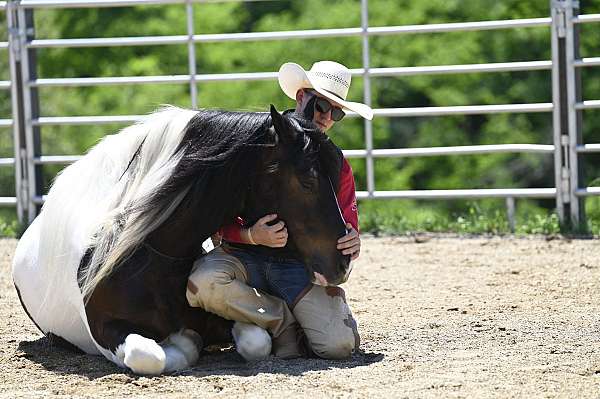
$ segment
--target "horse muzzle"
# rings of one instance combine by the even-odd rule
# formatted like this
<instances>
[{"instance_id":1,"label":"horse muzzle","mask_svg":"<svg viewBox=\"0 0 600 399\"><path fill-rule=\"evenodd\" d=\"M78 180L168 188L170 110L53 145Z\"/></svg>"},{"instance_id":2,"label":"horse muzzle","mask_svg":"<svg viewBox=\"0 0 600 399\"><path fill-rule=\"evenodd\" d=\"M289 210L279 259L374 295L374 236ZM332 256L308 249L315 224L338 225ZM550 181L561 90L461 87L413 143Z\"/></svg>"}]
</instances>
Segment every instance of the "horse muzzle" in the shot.
<instances>
[{"instance_id":1,"label":"horse muzzle","mask_svg":"<svg viewBox=\"0 0 600 399\"><path fill-rule=\"evenodd\" d=\"M318 267L312 266L312 277L314 285L329 286L336 286L341 284L347 281L351 273L352 267L349 256L343 256L339 263L334 277L326 277L325 275L315 271L321 269Z\"/></svg>"}]
</instances>

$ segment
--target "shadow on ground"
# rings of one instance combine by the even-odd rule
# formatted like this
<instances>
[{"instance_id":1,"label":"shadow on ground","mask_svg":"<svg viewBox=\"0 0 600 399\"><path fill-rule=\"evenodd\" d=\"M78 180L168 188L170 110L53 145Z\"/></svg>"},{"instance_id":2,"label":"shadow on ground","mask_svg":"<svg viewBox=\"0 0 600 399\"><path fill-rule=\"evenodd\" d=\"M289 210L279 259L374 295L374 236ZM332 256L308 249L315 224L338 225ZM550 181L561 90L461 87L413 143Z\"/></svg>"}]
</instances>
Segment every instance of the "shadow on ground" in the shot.
<instances>
[{"instance_id":1,"label":"shadow on ground","mask_svg":"<svg viewBox=\"0 0 600 399\"><path fill-rule=\"evenodd\" d=\"M296 376L302 375L309 371L337 369L349 369L368 365L381 361L385 356L381 353L356 353L351 358L343 360L328 360L315 358L286 360L278 359L272 357L264 361L246 362L234 350L230 349L217 352L207 352L202 354L198 362L194 367L171 374L175 376L183 375L202 377L220 375L253 376L262 373L282 374ZM25 358L44 367L46 370L61 374L75 374L94 380L106 377L113 379L135 379L139 377L117 366L103 357L90 355L77 351L59 346L45 336L33 341L21 341L18 346L17 356ZM112 376L118 373L122 376Z\"/></svg>"}]
</instances>

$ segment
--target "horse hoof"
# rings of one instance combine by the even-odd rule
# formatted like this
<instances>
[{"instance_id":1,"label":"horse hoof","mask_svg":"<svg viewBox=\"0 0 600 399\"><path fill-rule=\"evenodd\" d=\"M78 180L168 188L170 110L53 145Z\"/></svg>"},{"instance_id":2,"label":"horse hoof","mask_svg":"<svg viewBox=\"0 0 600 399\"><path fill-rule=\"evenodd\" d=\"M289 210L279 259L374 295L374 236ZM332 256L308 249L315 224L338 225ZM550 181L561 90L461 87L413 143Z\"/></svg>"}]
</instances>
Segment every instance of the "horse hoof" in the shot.
<instances>
[{"instance_id":1,"label":"horse hoof","mask_svg":"<svg viewBox=\"0 0 600 399\"><path fill-rule=\"evenodd\" d=\"M271 352L272 345L271 338L266 330L255 325L241 322L235 322L232 332L236 345L237 352L247 361L252 361L263 360L267 358Z\"/></svg>"},{"instance_id":2,"label":"horse hoof","mask_svg":"<svg viewBox=\"0 0 600 399\"><path fill-rule=\"evenodd\" d=\"M146 338L137 334L131 334L126 337L124 348L124 364L137 374L156 375L163 373L166 363L166 356L164 351L154 340Z\"/></svg>"}]
</instances>

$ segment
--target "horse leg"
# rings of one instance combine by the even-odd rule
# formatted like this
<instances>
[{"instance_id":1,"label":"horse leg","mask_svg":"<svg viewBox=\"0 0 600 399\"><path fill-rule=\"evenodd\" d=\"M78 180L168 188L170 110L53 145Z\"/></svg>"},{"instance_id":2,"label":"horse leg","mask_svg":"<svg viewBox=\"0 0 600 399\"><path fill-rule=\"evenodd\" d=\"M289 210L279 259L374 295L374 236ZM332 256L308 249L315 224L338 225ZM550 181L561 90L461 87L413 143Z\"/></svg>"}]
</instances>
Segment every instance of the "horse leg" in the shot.
<instances>
[{"instance_id":1,"label":"horse leg","mask_svg":"<svg viewBox=\"0 0 600 399\"><path fill-rule=\"evenodd\" d=\"M154 375L181 370L197 362L202 344L202 340L198 334L192 330L187 329L172 334L159 344L153 339L145 337L152 336L124 321L113 321L104 324L103 333L103 343L109 348L115 348L110 350L112 356L108 358L120 366L128 368L137 374Z\"/></svg>"},{"instance_id":2,"label":"horse leg","mask_svg":"<svg viewBox=\"0 0 600 399\"><path fill-rule=\"evenodd\" d=\"M160 344L164 351L166 356L166 360L164 370L165 373L173 372L187 368L196 363L199 357L200 350L203 346L201 336L193 330L189 329L184 329L179 332L171 334L164 342Z\"/></svg>"},{"instance_id":3,"label":"horse leg","mask_svg":"<svg viewBox=\"0 0 600 399\"><path fill-rule=\"evenodd\" d=\"M100 328L90 325L92 332L97 331L94 335L99 345L109 351L109 354L103 351L106 357L121 367L128 368L137 374L159 374L164 371L166 363L166 355L164 350L152 339L144 337L144 335L150 335L130 323L120 320L113 320L102 323Z\"/></svg>"},{"instance_id":4,"label":"horse leg","mask_svg":"<svg viewBox=\"0 0 600 399\"><path fill-rule=\"evenodd\" d=\"M265 360L271 352L272 346L272 341L268 332L264 329L256 325L242 322L235 322L232 330L232 334L236 345L236 350L242 357L248 361Z\"/></svg>"}]
</instances>

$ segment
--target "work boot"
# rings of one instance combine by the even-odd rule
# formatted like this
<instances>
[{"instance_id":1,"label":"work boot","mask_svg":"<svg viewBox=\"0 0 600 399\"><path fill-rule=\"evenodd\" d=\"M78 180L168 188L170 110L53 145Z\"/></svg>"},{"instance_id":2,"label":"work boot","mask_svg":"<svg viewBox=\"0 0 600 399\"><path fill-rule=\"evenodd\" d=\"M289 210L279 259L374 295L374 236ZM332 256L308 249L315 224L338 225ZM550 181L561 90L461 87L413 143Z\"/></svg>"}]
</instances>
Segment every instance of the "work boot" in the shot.
<instances>
[{"instance_id":1,"label":"work boot","mask_svg":"<svg viewBox=\"0 0 600 399\"><path fill-rule=\"evenodd\" d=\"M284 359L292 359L304 356L302 355L299 343L300 342L297 329L299 327L297 323L293 323L276 337L272 338L273 352L274 356Z\"/></svg>"}]
</instances>

